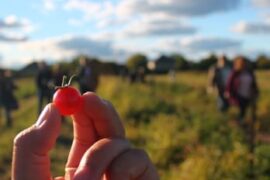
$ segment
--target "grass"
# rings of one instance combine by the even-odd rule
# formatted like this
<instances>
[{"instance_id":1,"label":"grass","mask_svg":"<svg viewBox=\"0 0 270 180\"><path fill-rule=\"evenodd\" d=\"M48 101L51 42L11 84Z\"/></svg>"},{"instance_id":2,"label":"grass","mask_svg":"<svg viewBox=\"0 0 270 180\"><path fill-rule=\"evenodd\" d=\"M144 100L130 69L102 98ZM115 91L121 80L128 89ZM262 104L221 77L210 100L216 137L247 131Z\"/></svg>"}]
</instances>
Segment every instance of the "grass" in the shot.
<instances>
[{"instance_id":1,"label":"grass","mask_svg":"<svg viewBox=\"0 0 270 180\"><path fill-rule=\"evenodd\" d=\"M178 73L175 82L171 82L167 76L162 76L148 77L148 84L131 84L117 77L105 76L101 78L101 83L98 90L98 94L104 98L109 100L113 103L120 115L127 132L128 139L136 146L146 150L159 171L162 180L174 180L185 179L189 180L220 179L248 179L250 171L249 161L250 157L246 132L242 129L235 125L234 121L237 111L235 107L231 108L227 114L221 114L216 109L215 96L207 94L205 89L206 81L206 74L201 72L186 72L182 73ZM5 128L2 123L0 130L0 179L9 179L10 175L12 144L13 139L18 132L34 123L37 117L37 100L35 96L35 89L33 79L22 79L17 82L19 88L17 94L20 101L20 109L14 113L14 127L10 129ZM258 80L261 91L258 107L258 120L256 126L257 133L270 134L269 128L270 126L270 84L268 79L270 76L270 71L257 72ZM54 176L63 175L67 155L71 144L72 136L72 128L71 121L67 119L62 128L62 133L55 148L51 153L52 161L52 172ZM253 170L258 179L270 179L270 145L266 142L257 140L254 159L255 164Z\"/></svg>"}]
</instances>

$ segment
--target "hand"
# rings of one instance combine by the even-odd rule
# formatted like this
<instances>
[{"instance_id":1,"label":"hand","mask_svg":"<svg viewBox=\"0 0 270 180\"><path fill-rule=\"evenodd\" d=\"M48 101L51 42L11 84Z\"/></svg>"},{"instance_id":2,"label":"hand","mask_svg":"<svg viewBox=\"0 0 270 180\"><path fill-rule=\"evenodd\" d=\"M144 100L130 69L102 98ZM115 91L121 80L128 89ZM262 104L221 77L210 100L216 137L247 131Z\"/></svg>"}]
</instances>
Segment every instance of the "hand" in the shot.
<instances>
[{"instance_id":1,"label":"hand","mask_svg":"<svg viewBox=\"0 0 270 180\"><path fill-rule=\"evenodd\" d=\"M79 180L155 180L159 179L156 171L145 152L141 150L131 148L130 144L125 138L125 133L119 117L112 105L108 101L102 100L93 93L87 93L83 95L84 103L84 108L73 116L74 138L65 169L65 177L54 178L57 180L71 180L69 179ZM42 112L36 124L18 134L14 140L13 158L12 167L12 180L51 180L49 151L53 148L60 131L61 125L61 118L56 108L50 103Z\"/></svg>"}]
</instances>

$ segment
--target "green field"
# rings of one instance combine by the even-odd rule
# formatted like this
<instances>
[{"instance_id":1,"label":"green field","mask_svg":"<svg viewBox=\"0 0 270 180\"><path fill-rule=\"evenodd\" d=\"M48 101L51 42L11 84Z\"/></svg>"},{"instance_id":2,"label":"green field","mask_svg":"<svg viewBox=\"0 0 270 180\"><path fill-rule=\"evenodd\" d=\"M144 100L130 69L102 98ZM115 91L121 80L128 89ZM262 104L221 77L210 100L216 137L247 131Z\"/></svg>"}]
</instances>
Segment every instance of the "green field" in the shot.
<instances>
[{"instance_id":1,"label":"green field","mask_svg":"<svg viewBox=\"0 0 270 180\"><path fill-rule=\"evenodd\" d=\"M270 179L270 85L269 81L270 73L268 70L263 72L257 72L260 90L260 96L258 106L258 118L255 127L257 135L255 153L250 155L249 151L248 134L243 129L236 125L235 120L237 110L234 106L227 114L220 114L216 109L215 96L206 94L205 86L207 83L206 73L192 72L178 73L175 82L170 82L167 76L162 76L148 77L148 83L144 84L131 84L116 77L108 76L102 77L98 92L100 96L111 101L119 112L126 129L128 139L136 146L146 150L159 171L162 180L202 180L207 179L211 180L230 179L240 180L249 178L252 171L257 179ZM17 95L20 101L20 109L14 113L14 127L11 129L5 128L1 118L0 135L0 180L10 179L12 144L13 139L18 132L34 123L37 117L37 101L35 95L35 87L32 79L21 79L16 82L19 87ZM72 141L71 121L67 118L62 127L62 133L58 140L56 147L51 154L52 160L52 171L54 176L63 175L65 162ZM250 161L254 161L254 165L250 167ZM250 118L247 118L247 122L250 122Z\"/></svg>"}]
</instances>

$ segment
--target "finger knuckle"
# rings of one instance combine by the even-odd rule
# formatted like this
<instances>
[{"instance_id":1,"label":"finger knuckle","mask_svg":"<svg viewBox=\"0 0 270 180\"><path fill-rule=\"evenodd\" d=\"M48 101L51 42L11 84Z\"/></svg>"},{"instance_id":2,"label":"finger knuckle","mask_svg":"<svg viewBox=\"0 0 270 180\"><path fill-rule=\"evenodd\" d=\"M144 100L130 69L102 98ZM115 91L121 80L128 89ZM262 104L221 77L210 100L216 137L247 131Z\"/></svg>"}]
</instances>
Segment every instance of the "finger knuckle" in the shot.
<instances>
[{"instance_id":1,"label":"finger knuckle","mask_svg":"<svg viewBox=\"0 0 270 180\"><path fill-rule=\"evenodd\" d=\"M134 149L130 151L132 152L131 153L135 154L134 155L134 157L140 157L142 159L148 160L149 158L148 154L143 150L141 149Z\"/></svg>"},{"instance_id":2,"label":"finger knuckle","mask_svg":"<svg viewBox=\"0 0 270 180\"><path fill-rule=\"evenodd\" d=\"M35 133L33 128L31 127L27 129L26 129L21 132L14 138L13 142L14 146L18 146L16 147L21 146L19 147L24 146L29 146L29 145L31 142L31 136L32 138Z\"/></svg>"},{"instance_id":3,"label":"finger knuckle","mask_svg":"<svg viewBox=\"0 0 270 180\"><path fill-rule=\"evenodd\" d=\"M101 100L100 97L93 92L86 92L83 96L89 101L100 101Z\"/></svg>"}]
</instances>

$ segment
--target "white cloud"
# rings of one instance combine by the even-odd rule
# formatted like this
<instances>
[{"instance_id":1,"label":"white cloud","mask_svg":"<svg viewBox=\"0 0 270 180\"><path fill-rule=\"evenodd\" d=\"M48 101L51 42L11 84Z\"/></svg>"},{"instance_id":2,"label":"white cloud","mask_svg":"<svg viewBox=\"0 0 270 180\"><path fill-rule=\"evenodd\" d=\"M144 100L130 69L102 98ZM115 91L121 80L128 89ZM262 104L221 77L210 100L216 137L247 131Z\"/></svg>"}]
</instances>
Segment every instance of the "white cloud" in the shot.
<instances>
[{"instance_id":1,"label":"white cloud","mask_svg":"<svg viewBox=\"0 0 270 180\"><path fill-rule=\"evenodd\" d=\"M12 15L9 15L11 16L7 16L6 19L5 17L1 24L3 28L16 27L21 26L21 25L20 21L19 23L16 16Z\"/></svg>"},{"instance_id":2,"label":"white cloud","mask_svg":"<svg viewBox=\"0 0 270 180\"><path fill-rule=\"evenodd\" d=\"M126 36L159 36L167 35L165 36L173 35L192 34L196 32L196 28L179 21L178 19L170 18L158 19L160 18L144 18L144 19L131 23L122 33Z\"/></svg>"},{"instance_id":3,"label":"white cloud","mask_svg":"<svg viewBox=\"0 0 270 180\"><path fill-rule=\"evenodd\" d=\"M101 32L103 31L99 32L92 36L93 40L97 41L101 41L105 42L107 41L108 43L108 41L112 42L116 39L118 39L117 35L115 34L117 33L111 32Z\"/></svg>"},{"instance_id":4,"label":"white cloud","mask_svg":"<svg viewBox=\"0 0 270 180\"><path fill-rule=\"evenodd\" d=\"M129 22L129 20L125 18L115 18L109 17L111 18L102 18L97 21L97 27L101 29L104 28L118 26L122 27L120 26L124 25Z\"/></svg>"},{"instance_id":5,"label":"white cloud","mask_svg":"<svg viewBox=\"0 0 270 180\"><path fill-rule=\"evenodd\" d=\"M150 16L156 16L161 15L169 17L175 17L179 18L186 17L201 16L210 14L218 12L223 12L232 10L237 8L242 0L226 0L222 1L214 0L120 0L116 3L112 3L112 1L93 2L85 0L67 0L64 5L64 9L68 11L77 11L82 13L82 17L80 18L80 22L94 21L98 27L102 28L114 25L122 25L125 23L129 23L135 20L147 18ZM73 19L71 24L76 24Z\"/></svg>"},{"instance_id":6,"label":"white cloud","mask_svg":"<svg viewBox=\"0 0 270 180\"><path fill-rule=\"evenodd\" d=\"M44 9L48 11L52 11L56 9L56 6L54 0L43 0Z\"/></svg>"},{"instance_id":7,"label":"white cloud","mask_svg":"<svg viewBox=\"0 0 270 180\"><path fill-rule=\"evenodd\" d=\"M24 43L17 46L19 53L20 51L23 55L24 53L25 59L27 57L31 59L55 59L62 58L68 55L72 55L70 53L64 52L55 45L65 37L57 37L55 38L50 38L39 40L29 41Z\"/></svg>"},{"instance_id":8,"label":"white cloud","mask_svg":"<svg viewBox=\"0 0 270 180\"><path fill-rule=\"evenodd\" d=\"M187 38L180 41L180 47L184 48L191 51L209 51L222 50L233 49L241 47L242 43L240 41L231 39L223 38L219 38L213 37L211 38L199 37L197 38Z\"/></svg>"},{"instance_id":9,"label":"white cloud","mask_svg":"<svg viewBox=\"0 0 270 180\"><path fill-rule=\"evenodd\" d=\"M125 20L126 21L122 21L127 18L123 17L116 17L116 6L111 3L110 1L100 2L93 2L85 0L68 0L64 5L64 10L69 11L74 11L81 12L82 16L81 17L76 19L74 18L68 20L70 25L77 26L79 26L89 22L96 23L97 28L102 28L114 25L118 25L124 22L128 22Z\"/></svg>"},{"instance_id":10,"label":"white cloud","mask_svg":"<svg viewBox=\"0 0 270 180\"><path fill-rule=\"evenodd\" d=\"M1 29L8 28L20 28L28 26L30 26L30 24L31 24L29 20L24 18L25 19L20 19L16 16L14 15L11 15L7 16L1 20L0 18L0 27Z\"/></svg>"},{"instance_id":11,"label":"white cloud","mask_svg":"<svg viewBox=\"0 0 270 180\"><path fill-rule=\"evenodd\" d=\"M213 37L204 37L197 36L193 37L188 37L177 40L169 39L171 40L162 40L158 43L158 47L165 48L166 48L166 50L176 51L180 49L183 50L192 52L201 51L211 51L240 48L242 44L242 42L237 40L225 38Z\"/></svg>"},{"instance_id":12,"label":"white cloud","mask_svg":"<svg viewBox=\"0 0 270 180\"><path fill-rule=\"evenodd\" d=\"M254 34L270 34L270 23L266 22L245 22L243 21L236 24L232 27L232 31L239 33Z\"/></svg>"},{"instance_id":13,"label":"white cloud","mask_svg":"<svg viewBox=\"0 0 270 180\"><path fill-rule=\"evenodd\" d=\"M252 0L252 2L255 6L263 8L269 8L270 6L270 0Z\"/></svg>"},{"instance_id":14,"label":"white cloud","mask_svg":"<svg viewBox=\"0 0 270 180\"><path fill-rule=\"evenodd\" d=\"M27 34L28 34L34 31L35 28L29 20L25 18L18 18L17 16L13 15L9 15L2 19L0 19L0 41L9 42L19 42L27 40Z\"/></svg>"},{"instance_id":15,"label":"white cloud","mask_svg":"<svg viewBox=\"0 0 270 180\"><path fill-rule=\"evenodd\" d=\"M265 13L264 15L263 13L263 18L264 18L266 23L270 23L270 13Z\"/></svg>"},{"instance_id":16,"label":"white cloud","mask_svg":"<svg viewBox=\"0 0 270 180\"><path fill-rule=\"evenodd\" d=\"M19 42L26 41L27 39L27 37L22 35L18 35L16 34L12 35L0 34L0 41L5 42Z\"/></svg>"},{"instance_id":17,"label":"white cloud","mask_svg":"<svg viewBox=\"0 0 270 180\"><path fill-rule=\"evenodd\" d=\"M154 52L159 52L159 54L178 53L184 54L186 56L191 59L198 59L206 56L210 54L210 53L223 54L237 54L242 51L242 42L237 40L217 37L208 37L196 36L194 37L188 37L176 40L172 38L170 39L166 39L160 40L151 47L151 51Z\"/></svg>"},{"instance_id":18,"label":"white cloud","mask_svg":"<svg viewBox=\"0 0 270 180\"><path fill-rule=\"evenodd\" d=\"M86 17L91 19L93 18L102 11L100 3L96 3L90 2L86 0L68 0L66 4L64 5L64 9L69 11L72 10L81 11L84 15Z\"/></svg>"},{"instance_id":19,"label":"white cloud","mask_svg":"<svg viewBox=\"0 0 270 180\"><path fill-rule=\"evenodd\" d=\"M58 42L56 44L57 47L65 51L69 51L74 54L84 54L92 56L107 57L113 56L114 52L111 42L107 41L97 41L92 38L80 36L74 37L70 36L72 37L69 37L65 38Z\"/></svg>"},{"instance_id":20,"label":"white cloud","mask_svg":"<svg viewBox=\"0 0 270 180\"><path fill-rule=\"evenodd\" d=\"M163 13L172 15L185 16L199 16L211 14L211 13L227 11L237 8L240 3L240 0L226 0L222 1L214 0L154 0L122 0L117 8L119 15L131 15L145 13L149 14L150 13Z\"/></svg>"},{"instance_id":21,"label":"white cloud","mask_svg":"<svg viewBox=\"0 0 270 180\"><path fill-rule=\"evenodd\" d=\"M176 37L164 38L150 42L152 43L132 42L127 42L115 44L117 48L129 53L129 54L134 53L141 52L139 53L144 53L152 57L156 57L162 54L180 53L186 56L191 59L199 59L212 53L223 54L223 53L227 54L232 55L238 54L242 52L242 41L231 39L216 37L189 36L189 37L178 39L174 39Z\"/></svg>"},{"instance_id":22,"label":"white cloud","mask_svg":"<svg viewBox=\"0 0 270 180\"><path fill-rule=\"evenodd\" d=\"M56 61L64 59L70 59L75 56L81 54L85 54L91 56L95 56L106 59L114 59L118 55L118 51L113 46L110 42L96 39L91 37L85 36L75 36L68 35L64 36L38 40L22 42L16 44L12 44L0 43L0 48L5 49L2 54L3 58L2 65L11 67L15 65L20 66L33 60L43 60L43 59L52 61ZM16 53L12 52L16 51Z\"/></svg>"},{"instance_id":23,"label":"white cloud","mask_svg":"<svg viewBox=\"0 0 270 180\"><path fill-rule=\"evenodd\" d=\"M79 19L72 18L68 20L68 24L72 25L73 26L79 26L83 25L83 21L77 20Z\"/></svg>"}]
</instances>

